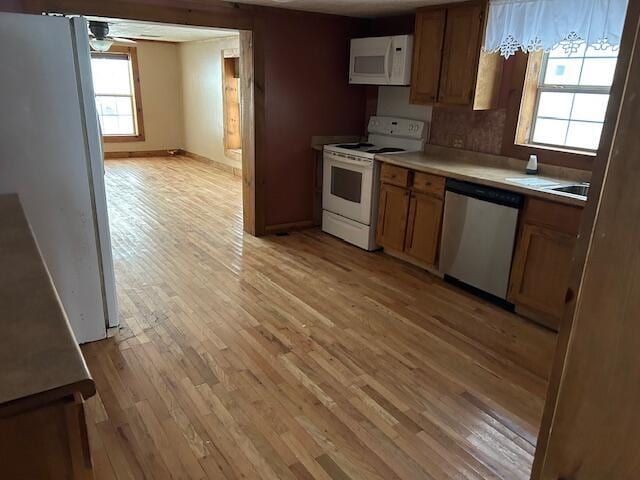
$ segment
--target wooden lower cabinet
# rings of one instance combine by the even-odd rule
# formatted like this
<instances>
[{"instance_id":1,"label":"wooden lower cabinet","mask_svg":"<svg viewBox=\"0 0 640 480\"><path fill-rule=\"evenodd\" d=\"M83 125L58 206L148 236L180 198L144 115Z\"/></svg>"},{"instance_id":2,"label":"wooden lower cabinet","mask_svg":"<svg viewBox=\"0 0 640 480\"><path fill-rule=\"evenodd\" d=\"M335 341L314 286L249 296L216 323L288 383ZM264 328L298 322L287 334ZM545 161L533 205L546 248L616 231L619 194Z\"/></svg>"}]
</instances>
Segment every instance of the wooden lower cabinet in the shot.
<instances>
[{"instance_id":1,"label":"wooden lower cabinet","mask_svg":"<svg viewBox=\"0 0 640 480\"><path fill-rule=\"evenodd\" d=\"M564 311L573 253L579 228L582 208L534 198L528 197L521 213L519 231L511 271L508 300L514 304L518 313L557 331ZM437 267L444 206L445 177L418 172L383 163L383 173L381 180L376 238L378 244L403 259L425 268Z\"/></svg>"},{"instance_id":2,"label":"wooden lower cabinet","mask_svg":"<svg viewBox=\"0 0 640 480\"><path fill-rule=\"evenodd\" d=\"M436 266L442 221L445 181L443 177L413 171L383 163L381 181L376 239L378 244L386 249L399 253L404 253L408 257L417 260L417 264L424 266Z\"/></svg>"},{"instance_id":3,"label":"wooden lower cabinet","mask_svg":"<svg viewBox=\"0 0 640 480\"><path fill-rule=\"evenodd\" d=\"M376 234L376 240L379 245L399 251L403 251L407 222L407 218L409 207L409 195L410 193L408 189L383 183L380 189L380 193L378 211L378 220Z\"/></svg>"},{"instance_id":4,"label":"wooden lower cabinet","mask_svg":"<svg viewBox=\"0 0 640 480\"><path fill-rule=\"evenodd\" d=\"M573 250L575 245L582 209L578 207L571 207L538 200L528 200L524 212L513 262L510 282L509 299L520 313L537 321L557 331L564 312L566 295L572 263Z\"/></svg>"},{"instance_id":5,"label":"wooden lower cabinet","mask_svg":"<svg viewBox=\"0 0 640 480\"><path fill-rule=\"evenodd\" d=\"M427 194L412 192L410 202L404 251L409 255L429 265L436 265L439 244L443 210L443 201Z\"/></svg>"},{"instance_id":6,"label":"wooden lower cabinet","mask_svg":"<svg viewBox=\"0 0 640 480\"><path fill-rule=\"evenodd\" d=\"M73 480L90 480L94 478L82 397L78 394L66 398L57 400L19 414L0 418L0 478L12 479Z\"/></svg>"}]
</instances>

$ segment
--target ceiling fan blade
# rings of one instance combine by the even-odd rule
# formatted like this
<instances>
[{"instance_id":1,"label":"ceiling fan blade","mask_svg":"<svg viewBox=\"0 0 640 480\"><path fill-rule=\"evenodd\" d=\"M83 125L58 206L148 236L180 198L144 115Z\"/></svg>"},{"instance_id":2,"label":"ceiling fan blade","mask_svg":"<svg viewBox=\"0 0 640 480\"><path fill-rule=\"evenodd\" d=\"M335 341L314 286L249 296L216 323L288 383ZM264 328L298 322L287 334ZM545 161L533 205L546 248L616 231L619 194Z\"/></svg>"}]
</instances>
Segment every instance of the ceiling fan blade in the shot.
<instances>
[{"instance_id":1,"label":"ceiling fan blade","mask_svg":"<svg viewBox=\"0 0 640 480\"><path fill-rule=\"evenodd\" d=\"M119 37L107 37L111 40L115 42L122 43L136 44L136 41L130 39Z\"/></svg>"}]
</instances>

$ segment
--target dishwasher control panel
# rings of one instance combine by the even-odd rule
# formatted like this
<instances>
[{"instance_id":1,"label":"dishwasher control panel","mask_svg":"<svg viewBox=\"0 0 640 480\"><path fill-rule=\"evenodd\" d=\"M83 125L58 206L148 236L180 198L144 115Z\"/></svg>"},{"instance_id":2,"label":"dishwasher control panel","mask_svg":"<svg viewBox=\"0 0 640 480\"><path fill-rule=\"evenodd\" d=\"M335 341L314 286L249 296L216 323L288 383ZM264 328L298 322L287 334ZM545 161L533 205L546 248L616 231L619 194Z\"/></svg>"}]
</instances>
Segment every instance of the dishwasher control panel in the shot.
<instances>
[{"instance_id":1,"label":"dishwasher control panel","mask_svg":"<svg viewBox=\"0 0 640 480\"><path fill-rule=\"evenodd\" d=\"M446 186L446 190L489 202L511 207L520 209L523 205L524 197L517 193L477 184L451 179L447 179Z\"/></svg>"}]
</instances>

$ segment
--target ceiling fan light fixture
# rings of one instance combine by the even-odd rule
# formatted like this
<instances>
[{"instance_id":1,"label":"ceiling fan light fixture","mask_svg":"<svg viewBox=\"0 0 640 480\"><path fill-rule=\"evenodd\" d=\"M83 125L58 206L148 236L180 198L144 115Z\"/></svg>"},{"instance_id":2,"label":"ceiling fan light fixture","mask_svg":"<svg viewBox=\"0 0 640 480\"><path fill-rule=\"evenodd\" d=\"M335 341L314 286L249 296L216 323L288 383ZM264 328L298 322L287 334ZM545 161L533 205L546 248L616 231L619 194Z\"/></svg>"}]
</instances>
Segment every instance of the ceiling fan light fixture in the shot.
<instances>
[{"instance_id":1,"label":"ceiling fan light fixture","mask_svg":"<svg viewBox=\"0 0 640 480\"><path fill-rule=\"evenodd\" d=\"M103 39L91 38L89 41L90 46L96 51L99 52L104 52L108 51L113 44L113 40Z\"/></svg>"}]
</instances>

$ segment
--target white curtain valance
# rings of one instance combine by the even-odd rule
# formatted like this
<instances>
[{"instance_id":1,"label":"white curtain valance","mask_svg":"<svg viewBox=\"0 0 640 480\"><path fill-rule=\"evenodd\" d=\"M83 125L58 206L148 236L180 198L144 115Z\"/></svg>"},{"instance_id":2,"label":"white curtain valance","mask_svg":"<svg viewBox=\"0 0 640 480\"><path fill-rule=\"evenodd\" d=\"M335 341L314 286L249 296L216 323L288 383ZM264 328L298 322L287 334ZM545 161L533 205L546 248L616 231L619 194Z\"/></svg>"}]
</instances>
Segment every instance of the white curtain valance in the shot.
<instances>
[{"instance_id":1,"label":"white curtain valance","mask_svg":"<svg viewBox=\"0 0 640 480\"><path fill-rule=\"evenodd\" d=\"M627 8L627 0L490 0L488 19L484 48L488 52L500 52L506 59L520 49L525 52L541 50L549 51L559 45L563 46L567 53L576 52L579 46L584 43L597 49L618 48L621 36Z\"/></svg>"}]
</instances>

